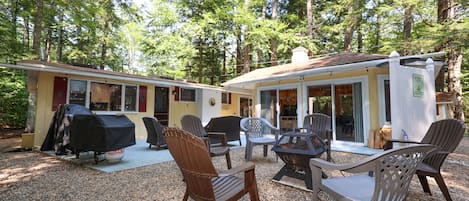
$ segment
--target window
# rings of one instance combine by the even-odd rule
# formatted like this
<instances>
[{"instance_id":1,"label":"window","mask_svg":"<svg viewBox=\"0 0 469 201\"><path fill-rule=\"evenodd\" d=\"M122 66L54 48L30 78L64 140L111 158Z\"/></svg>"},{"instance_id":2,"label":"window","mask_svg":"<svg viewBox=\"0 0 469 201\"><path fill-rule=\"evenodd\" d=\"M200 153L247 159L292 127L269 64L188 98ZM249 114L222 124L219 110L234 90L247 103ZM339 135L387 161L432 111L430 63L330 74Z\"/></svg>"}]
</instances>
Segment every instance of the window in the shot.
<instances>
[{"instance_id":1,"label":"window","mask_svg":"<svg viewBox=\"0 0 469 201\"><path fill-rule=\"evenodd\" d=\"M91 81L77 80L70 80L70 87L68 103L73 104L77 104L82 105L87 107L93 111L125 111L136 112L137 110L138 86L134 85L113 84L109 83L103 83ZM89 96L87 97L87 93Z\"/></svg>"},{"instance_id":2,"label":"window","mask_svg":"<svg viewBox=\"0 0 469 201\"><path fill-rule=\"evenodd\" d=\"M125 106L124 111L136 111L137 90L137 86L126 86L125 91Z\"/></svg>"},{"instance_id":3,"label":"window","mask_svg":"<svg viewBox=\"0 0 469 201\"><path fill-rule=\"evenodd\" d=\"M221 98L222 104L231 104L231 97L230 95L232 94L228 93L222 92L222 94Z\"/></svg>"},{"instance_id":4,"label":"window","mask_svg":"<svg viewBox=\"0 0 469 201\"><path fill-rule=\"evenodd\" d=\"M182 101L195 102L196 98L196 90L194 89L180 88L180 100Z\"/></svg>"},{"instance_id":5,"label":"window","mask_svg":"<svg viewBox=\"0 0 469 201\"><path fill-rule=\"evenodd\" d=\"M390 85L389 76L387 75L378 75L379 98L380 120L380 126L384 125L385 122L391 122L391 112L390 91Z\"/></svg>"},{"instance_id":6,"label":"window","mask_svg":"<svg viewBox=\"0 0 469 201\"><path fill-rule=\"evenodd\" d=\"M86 96L87 86L87 82L82 80L70 80L70 87L69 100L69 104L76 104L84 106L86 106Z\"/></svg>"}]
</instances>

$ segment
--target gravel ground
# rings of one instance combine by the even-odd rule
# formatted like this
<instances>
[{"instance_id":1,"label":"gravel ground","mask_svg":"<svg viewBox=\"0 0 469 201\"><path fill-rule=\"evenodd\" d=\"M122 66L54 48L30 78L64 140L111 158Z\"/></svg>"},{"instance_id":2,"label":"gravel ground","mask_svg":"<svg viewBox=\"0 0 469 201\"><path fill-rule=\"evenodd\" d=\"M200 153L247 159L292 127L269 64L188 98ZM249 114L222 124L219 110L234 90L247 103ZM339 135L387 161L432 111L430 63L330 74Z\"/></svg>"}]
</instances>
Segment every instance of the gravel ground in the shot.
<instances>
[{"instance_id":1,"label":"gravel ground","mask_svg":"<svg viewBox=\"0 0 469 201\"><path fill-rule=\"evenodd\" d=\"M185 185L182 181L182 176L174 161L109 173L101 172L58 159L45 154L34 152L14 152L0 153L0 200L16 201L33 200L161 200L181 200L184 193ZM283 162L275 162L274 152L269 152L268 158L261 158L262 147L255 147L253 160L256 164L256 176L261 200L312 200L312 193L273 182L270 180L282 166ZM468 200L469 190L469 138L465 137L455 153L451 154L443 166L442 170L446 183L449 187L453 200ZM433 179L428 180L434 196L424 194L416 176L414 177L409 192L409 200L445 200ZM351 161L355 161L365 156L354 154L337 152L333 152L333 157L337 163L343 163ZM233 149L231 153L233 166L243 163L244 149ZM217 169L226 169L225 157L218 157L213 159ZM320 193L320 199L325 200L331 199L324 193ZM338 176L340 172L328 172L329 175ZM249 200L249 196L245 196L242 200Z\"/></svg>"}]
</instances>

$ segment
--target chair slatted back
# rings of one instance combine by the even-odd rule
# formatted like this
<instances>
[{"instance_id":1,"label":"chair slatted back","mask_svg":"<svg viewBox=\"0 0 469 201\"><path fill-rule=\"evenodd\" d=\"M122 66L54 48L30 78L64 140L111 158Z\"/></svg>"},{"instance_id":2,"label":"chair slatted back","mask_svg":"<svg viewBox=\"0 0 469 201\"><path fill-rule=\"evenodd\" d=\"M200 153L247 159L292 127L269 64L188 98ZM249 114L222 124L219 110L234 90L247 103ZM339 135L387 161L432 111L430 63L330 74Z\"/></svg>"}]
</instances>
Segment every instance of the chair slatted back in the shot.
<instances>
[{"instance_id":1,"label":"chair slatted back","mask_svg":"<svg viewBox=\"0 0 469 201\"><path fill-rule=\"evenodd\" d=\"M217 177L218 174L212 163L210 155L203 141L199 138L185 131L175 128L166 128L164 131L167 145L171 154L175 160L183 175L187 186L188 192L190 193L191 197L197 200L213 200L215 196L212 184L212 178Z\"/></svg>"},{"instance_id":2,"label":"chair slatted back","mask_svg":"<svg viewBox=\"0 0 469 201\"><path fill-rule=\"evenodd\" d=\"M372 200L387 200L391 201L406 200L408 189L414 174L418 166L429 152L435 149L435 146L429 145L415 145L393 150L383 155L374 161L375 173L375 191Z\"/></svg>"},{"instance_id":3,"label":"chair slatted back","mask_svg":"<svg viewBox=\"0 0 469 201\"><path fill-rule=\"evenodd\" d=\"M148 138L151 138L150 141L154 141L152 140L159 142L160 144L164 144L163 132L164 126L159 123L156 118L152 117L144 117L142 118L148 134Z\"/></svg>"},{"instance_id":4,"label":"chair slatted back","mask_svg":"<svg viewBox=\"0 0 469 201\"><path fill-rule=\"evenodd\" d=\"M254 117L250 117L252 118L245 118L240 121L240 125L241 129L245 131L246 136L250 138L258 138L262 137L266 134L270 134L273 132L269 129L273 127L268 121L262 118Z\"/></svg>"},{"instance_id":5,"label":"chair slatted back","mask_svg":"<svg viewBox=\"0 0 469 201\"><path fill-rule=\"evenodd\" d=\"M455 119L446 119L433 122L421 142L425 144L431 144L440 147L440 151L450 153L454 151L459 144L463 137L466 129L466 125L462 121ZM449 154L435 154L425 158L424 163L429 165L437 170L439 170L444 161Z\"/></svg>"},{"instance_id":6,"label":"chair slatted back","mask_svg":"<svg viewBox=\"0 0 469 201\"><path fill-rule=\"evenodd\" d=\"M303 126L306 130L308 133L312 132L316 133L319 137L323 139L327 139L327 132L331 131L332 127L332 123L331 119L328 115L320 113L312 113L314 114L306 115L304 118Z\"/></svg>"},{"instance_id":7,"label":"chair slatted back","mask_svg":"<svg viewBox=\"0 0 469 201\"><path fill-rule=\"evenodd\" d=\"M204 127L203 126L201 121L197 116L191 115L184 115L181 119L181 123L182 129L199 137L206 137L207 135L207 134Z\"/></svg>"}]
</instances>

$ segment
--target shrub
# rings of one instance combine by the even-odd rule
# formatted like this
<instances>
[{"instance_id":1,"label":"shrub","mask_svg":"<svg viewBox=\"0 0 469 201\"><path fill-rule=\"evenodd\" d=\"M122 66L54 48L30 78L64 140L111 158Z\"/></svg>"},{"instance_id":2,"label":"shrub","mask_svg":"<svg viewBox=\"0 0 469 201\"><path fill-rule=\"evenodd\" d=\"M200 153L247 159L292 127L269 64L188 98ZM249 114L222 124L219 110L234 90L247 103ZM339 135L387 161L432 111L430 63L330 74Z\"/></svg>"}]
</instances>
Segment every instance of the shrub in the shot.
<instances>
[{"instance_id":1,"label":"shrub","mask_svg":"<svg viewBox=\"0 0 469 201\"><path fill-rule=\"evenodd\" d=\"M28 92L26 86L26 80L27 76L24 70L9 69L1 67L0 68L0 127L4 128L13 127L24 127L26 122L27 115L28 99Z\"/></svg>"}]
</instances>

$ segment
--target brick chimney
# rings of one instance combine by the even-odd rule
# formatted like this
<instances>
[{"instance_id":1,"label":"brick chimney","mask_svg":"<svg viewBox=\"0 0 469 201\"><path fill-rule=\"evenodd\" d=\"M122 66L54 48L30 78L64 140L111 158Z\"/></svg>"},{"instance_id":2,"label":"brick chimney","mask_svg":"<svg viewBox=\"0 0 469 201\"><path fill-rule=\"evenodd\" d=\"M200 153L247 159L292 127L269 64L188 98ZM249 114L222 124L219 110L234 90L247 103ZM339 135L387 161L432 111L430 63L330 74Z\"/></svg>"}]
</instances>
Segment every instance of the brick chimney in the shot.
<instances>
[{"instance_id":1,"label":"brick chimney","mask_svg":"<svg viewBox=\"0 0 469 201\"><path fill-rule=\"evenodd\" d=\"M303 63L309 60L308 55L308 50L305 48L301 46L298 47L292 50L292 56L291 63L294 64Z\"/></svg>"}]
</instances>

